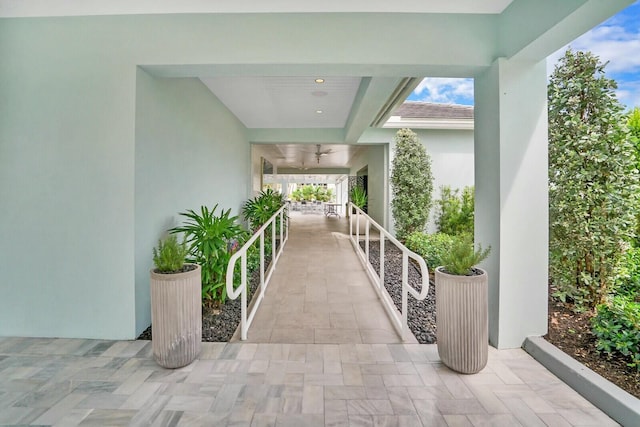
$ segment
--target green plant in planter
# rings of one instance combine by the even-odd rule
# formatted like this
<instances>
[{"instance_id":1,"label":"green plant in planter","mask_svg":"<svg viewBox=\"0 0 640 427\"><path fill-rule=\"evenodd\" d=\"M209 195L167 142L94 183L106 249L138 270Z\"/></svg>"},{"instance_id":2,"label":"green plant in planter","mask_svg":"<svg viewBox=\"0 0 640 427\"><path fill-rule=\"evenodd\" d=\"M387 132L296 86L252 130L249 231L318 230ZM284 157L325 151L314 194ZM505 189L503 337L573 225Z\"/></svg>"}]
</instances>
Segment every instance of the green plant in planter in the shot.
<instances>
[{"instance_id":1,"label":"green plant in planter","mask_svg":"<svg viewBox=\"0 0 640 427\"><path fill-rule=\"evenodd\" d=\"M200 264L202 268L202 295L204 304L215 305L225 304L226 298L226 273L227 265L232 254L230 243L235 242L243 242L246 237L246 233L237 222L238 216L230 216L230 209L222 212L217 216L215 212L218 207L217 203L211 210L202 205L200 213L190 210L179 214L187 218L182 226L171 228L170 233L184 233L185 241L189 248L189 262Z\"/></svg>"},{"instance_id":2,"label":"green plant in planter","mask_svg":"<svg viewBox=\"0 0 640 427\"><path fill-rule=\"evenodd\" d=\"M356 186L351 190L350 197L351 202L359 208L362 209L367 205L368 197L364 189L360 186Z\"/></svg>"},{"instance_id":3,"label":"green plant in planter","mask_svg":"<svg viewBox=\"0 0 640 427\"><path fill-rule=\"evenodd\" d=\"M271 189L267 189L264 191L260 192L258 196L253 199L247 200L243 206L242 211L243 216L248 222L251 229L255 230L262 226L266 222L286 203L282 194Z\"/></svg>"},{"instance_id":4,"label":"green plant in planter","mask_svg":"<svg viewBox=\"0 0 640 427\"><path fill-rule=\"evenodd\" d=\"M454 275L467 276L475 275L472 268L488 257L491 247L484 249L479 244L477 251L475 248L471 238L467 235L463 235L455 238L449 252L442 257L443 268L444 272Z\"/></svg>"},{"instance_id":5,"label":"green plant in planter","mask_svg":"<svg viewBox=\"0 0 640 427\"><path fill-rule=\"evenodd\" d=\"M158 241L158 247L153 249L153 260L157 273L175 273L184 271L185 261L189 251L186 242L179 243L175 235L169 235L166 239Z\"/></svg>"}]
</instances>

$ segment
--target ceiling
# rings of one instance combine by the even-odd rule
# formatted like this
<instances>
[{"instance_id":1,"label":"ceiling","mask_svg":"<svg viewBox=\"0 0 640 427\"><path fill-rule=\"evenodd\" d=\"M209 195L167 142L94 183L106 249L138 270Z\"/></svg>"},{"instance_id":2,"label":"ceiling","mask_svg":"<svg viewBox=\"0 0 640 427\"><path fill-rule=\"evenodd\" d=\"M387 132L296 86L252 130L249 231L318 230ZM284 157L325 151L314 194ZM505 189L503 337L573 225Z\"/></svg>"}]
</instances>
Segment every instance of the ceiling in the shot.
<instances>
[{"instance_id":1,"label":"ceiling","mask_svg":"<svg viewBox=\"0 0 640 427\"><path fill-rule=\"evenodd\" d=\"M296 169L288 172L299 173L306 173L311 174L315 170L321 169L322 170L336 168L348 168L352 166L352 162L355 156L367 150L367 145L350 145L342 144L320 145L320 152L317 145L287 144L273 144L271 145L258 145L254 146L255 154L269 159L277 166L279 170L286 169ZM315 154L319 152L320 156Z\"/></svg>"},{"instance_id":2,"label":"ceiling","mask_svg":"<svg viewBox=\"0 0 640 427\"><path fill-rule=\"evenodd\" d=\"M202 78L203 82L247 128L341 128L345 126L361 81L359 77L290 76L246 76Z\"/></svg>"}]
</instances>

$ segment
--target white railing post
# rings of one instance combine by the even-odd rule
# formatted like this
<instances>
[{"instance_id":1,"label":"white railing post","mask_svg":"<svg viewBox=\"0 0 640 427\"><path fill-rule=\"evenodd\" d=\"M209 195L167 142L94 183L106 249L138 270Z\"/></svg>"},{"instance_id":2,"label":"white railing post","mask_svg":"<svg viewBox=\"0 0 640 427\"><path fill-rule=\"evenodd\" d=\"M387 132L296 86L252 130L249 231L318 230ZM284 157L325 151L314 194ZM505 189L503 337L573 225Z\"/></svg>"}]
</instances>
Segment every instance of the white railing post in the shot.
<instances>
[{"instance_id":1,"label":"white railing post","mask_svg":"<svg viewBox=\"0 0 640 427\"><path fill-rule=\"evenodd\" d=\"M408 255L405 253L403 253L402 262L402 339L405 339L408 326Z\"/></svg>"},{"instance_id":2,"label":"white railing post","mask_svg":"<svg viewBox=\"0 0 640 427\"><path fill-rule=\"evenodd\" d=\"M247 340L247 332L248 328L247 323L247 283L247 276L246 272L247 260L247 255L246 250L241 259L241 289L242 287L241 296L241 340Z\"/></svg>"},{"instance_id":3,"label":"white railing post","mask_svg":"<svg viewBox=\"0 0 640 427\"><path fill-rule=\"evenodd\" d=\"M385 275L385 240L384 236L381 236L380 241L380 258L379 265L380 263L379 272L380 282L378 285L379 287L384 285Z\"/></svg>"},{"instance_id":4,"label":"white railing post","mask_svg":"<svg viewBox=\"0 0 640 427\"><path fill-rule=\"evenodd\" d=\"M365 247L366 259L369 260L369 239L370 237L369 222L367 218L365 221Z\"/></svg>"},{"instance_id":5,"label":"white railing post","mask_svg":"<svg viewBox=\"0 0 640 427\"><path fill-rule=\"evenodd\" d=\"M264 296L265 286L265 271L264 248L265 243L264 236L264 230L262 230L260 234L259 244L260 246L259 250L260 254L260 292L262 296Z\"/></svg>"},{"instance_id":6,"label":"white railing post","mask_svg":"<svg viewBox=\"0 0 640 427\"><path fill-rule=\"evenodd\" d=\"M276 256L276 249L277 251L276 244L276 222L275 219L271 225L272 237L271 235L272 251L272 260L275 260Z\"/></svg>"}]
</instances>

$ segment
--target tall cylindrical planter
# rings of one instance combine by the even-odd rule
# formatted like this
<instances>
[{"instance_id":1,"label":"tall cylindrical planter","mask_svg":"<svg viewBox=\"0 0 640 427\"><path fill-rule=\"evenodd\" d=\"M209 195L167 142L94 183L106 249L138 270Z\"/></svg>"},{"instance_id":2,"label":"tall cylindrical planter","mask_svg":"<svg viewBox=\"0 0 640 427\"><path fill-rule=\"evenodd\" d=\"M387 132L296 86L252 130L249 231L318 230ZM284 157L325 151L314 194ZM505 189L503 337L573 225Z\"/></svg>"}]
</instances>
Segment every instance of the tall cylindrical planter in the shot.
<instances>
[{"instance_id":1,"label":"tall cylindrical planter","mask_svg":"<svg viewBox=\"0 0 640 427\"><path fill-rule=\"evenodd\" d=\"M447 274L439 268L435 269L436 299L437 347L441 361L450 368L460 373L469 374L477 373L486 366L488 355L488 283L486 270L477 269L483 274L474 276L463 276Z\"/></svg>"},{"instance_id":2,"label":"tall cylindrical planter","mask_svg":"<svg viewBox=\"0 0 640 427\"><path fill-rule=\"evenodd\" d=\"M158 364L166 368L179 368L189 364L199 355L201 348L202 332L201 268L198 264L196 269L187 272L172 274L162 274L151 271L151 295L152 345L154 358Z\"/></svg>"}]
</instances>

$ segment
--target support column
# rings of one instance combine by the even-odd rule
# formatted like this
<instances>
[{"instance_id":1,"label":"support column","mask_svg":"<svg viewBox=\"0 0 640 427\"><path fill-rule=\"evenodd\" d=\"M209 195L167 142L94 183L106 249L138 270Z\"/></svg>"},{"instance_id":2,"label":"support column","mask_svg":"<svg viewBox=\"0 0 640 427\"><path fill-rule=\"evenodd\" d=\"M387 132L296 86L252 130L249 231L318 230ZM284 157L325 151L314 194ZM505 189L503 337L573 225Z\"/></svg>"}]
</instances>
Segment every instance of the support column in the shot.
<instances>
[{"instance_id":1,"label":"support column","mask_svg":"<svg viewBox=\"0 0 640 427\"><path fill-rule=\"evenodd\" d=\"M489 342L497 348L519 348L527 336L545 334L547 330L548 260L548 185L546 67L545 61L534 62L499 59L488 69L475 77L475 241L485 246L491 245L492 253L484 264L489 274Z\"/></svg>"}]
</instances>

